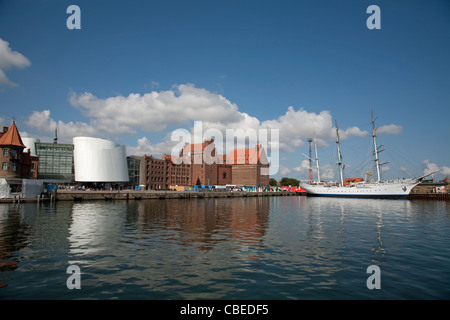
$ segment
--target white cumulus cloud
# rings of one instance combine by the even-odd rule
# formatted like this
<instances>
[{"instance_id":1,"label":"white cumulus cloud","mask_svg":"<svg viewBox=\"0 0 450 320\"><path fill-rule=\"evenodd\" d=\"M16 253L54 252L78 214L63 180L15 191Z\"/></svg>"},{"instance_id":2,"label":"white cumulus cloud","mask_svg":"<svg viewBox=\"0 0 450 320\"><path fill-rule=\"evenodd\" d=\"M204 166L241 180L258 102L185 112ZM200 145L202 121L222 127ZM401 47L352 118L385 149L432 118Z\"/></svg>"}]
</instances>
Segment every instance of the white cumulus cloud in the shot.
<instances>
[{"instance_id":1,"label":"white cumulus cloud","mask_svg":"<svg viewBox=\"0 0 450 320\"><path fill-rule=\"evenodd\" d=\"M278 129L280 140L277 144L281 151L291 152L305 144L304 140L316 133L317 140L319 145L326 145L329 140L333 138L335 133L332 118L329 111L323 111L318 114L301 109L296 110L290 105L285 114L276 119L262 122L257 118L239 110L237 105L221 95L202 88L197 88L191 84L183 84L164 91L154 91L142 95L133 93L127 96L119 96L104 98L99 98L88 92L81 94L72 93L70 97L70 103L79 109L83 115L91 120L91 124L101 131L112 133L135 134L138 129L146 131L161 132L171 125L184 126L190 126L192 121L202 121L203 130L216 129L222 132L224 137L226 129L241 129L245 130ZM342 130L342 139L352 135L361 137L368 133L356 127ZM193 127L187 129L192 131Z\"/></svg>"},{"instance_id":2,"label":"white cumulus cloud","mask_svg":"<svg viewBox=\"0 0 450 320\"><path fill-rule=\"evenodd\" d=\"M398 125L392 124L388 124L390 125L384 125L380 127L376 130L377 133L384 134L390 134L397 135L401 133L403 129L403 127Z\"/></svg>"},{"instance_id":3,"label":"white cumulus cloud","mask_svg":"<svg viewBox=\"0 0 450 320\"><path fill-rule=\"evenodd\" d=\"M52 136L57 128L59 142L60 141L70 143L72 143L72 138L76 136L84 136L97 137L99 134L98 130L92 126L87 124L83 122L71 122L55 121L51 116L50 110L44 110L42 111L35 111L30 115L26 121L26 124L28 128L34 129L43 134Z\"/></svg>"},{"instance_id":4,"label":"white cumulus cloud","mask_svg":"<svg viewBox=\"0 0 450 320\"><path fill-rule=\"evenodd\" d=\"M157 143L151 143L147 137L142 137L137 140L137 146L126 146L127 154L130 155L142 156L145 155L152 155L156 157L162 157L163 154L171 154L172 149L176 146L176 142L170 140L170 139L167 135L163 140Z\"/></svg>"},{"instance_id":5,"label":"white cumulus cloud","mask_svg":"<svg viewBox=\"0 0 450 320\"><path fill-rule=\"evenodd\" d=\"M315 132L317 143L320 146L327 145L328 141L331 141L336 138L336 133L332 117L330 112L326 110L322 111L318 114L313 112L309 112L302 108L295 110L293 106L289 106L285 114L274 120L265 121L261 124L261 128L278 129L280 138L280 150L290 152L294 151L295 149L304 145L308 138L312 138ZM368 133L356 127L352 127L345 130L340 130L340 135L342 139L347 138L352 135L362 137Z\"/></svg>"},{"instance_id":6,"label":"white cumulus cloud","mask_svg":"<svg viewBox=\"0 0 450 320\"><path fill-rule=\"evenodd\" d=\"M291 168L290 170L288 167L281 165L279 167L279 171L281 175L281 176L285 176L291 172Z\"/></svg>"},{"instance_id":7,"label":"white cumulus cloud","mask_svg":"<svg viewBox=\"0 0 450 320\"><path fill-rule=\"evenodd\" d=\"M335 167L334 169L333 165L327 164L326 165L322 165L319 167L320 179L323 180L329 180L333 179L335 175L334 170L335 172ZM303 176L307 177L309 173L309 160L303 160L299 166L294 168L293 169L293 170L298 172ZM311 171L313 180L317 180L318 176L317 174L318 172L316 165L316 164L313 160Z\"/></svg>"},{"instance_id":8,"label":"white cumulus cloud","mask_svg":"<svg viewBox=\"0 0 450 320\"><path fill-rule=\"evenodd\" d=\"M134 134L138 128L147 131L160 132L170 125L182 125L194 120L225 123L240 121L244 116L238 110L237 106L222 96L194 86L189 84L184 84L165 91L154 91L142 95L134 93L124 96L118 96L102 99L95 96L91 93L85 93L78 95L73 93L70 97L70 103L81 111L84 116L90 118L98 129L107 132Z\"/></svg>"},{"instance_id":9,"label":"white cumulus cloud","mask_svg":"<svg viewBox=\"0 0 450 320\"><path fill-rule=\"evenodd\" d=\"M259 133L265 130L268 134L267 139L267 153L276 150L283 152L293 152L304 146L308 139L315 133L319 147L324 146L335 139L335 128L331 113L326 110L317 113L308 111L303 108L297 109L292 106L288 107L285 113L274 119L263 121L247 113L240 111L237 105L220 94L196 87L192 84L183 84L174 86L168 90L152 91L144 94L132 93L126 96L122 95L100 98L89 92L78 94L73 92L69 94L69 101L87 120L83 122L67 122L53 120L50 114L50 110L36 111L30 116L27 122L29 128L48 133L53 132L55 127L58 126L58 135L69 142L75 136L81 135L103 137L140 135L135 146L128 146L128 153L134 152L138 154L170 153L174 144L169 138L168 127L178 127L185 130L194 136L194 124L200 120L204 134L208 130L222 133L222 138L226 138L226 131L230 129L241 135L251 131L256 132L259 138ZM368 134L357 127L351 127L346 129L340 129L341 138L345 139L351 136L362 137ZM164 132L168 135L162 141L152 142L145 136L145 132ZM270 137L273 129L278 132L278 139L274 140ZM219 152L221 143L216 140Z\"/></svg>"},{"instance_id":10,"label":"white cumulus cloud","mask_svg":"<svg viewBox=\"0 0 450 320\"><path fill-rule=\"evenodd\" d=\"M441 166L440 168L437 164L433 163L432 163L428 160L423 161L423 163L425 166L424 172L423 170L424 175L430 174L435 171L438 170L438 172L436 173L443 175L450 175L450 167L446 166Z\"/></svg>"},{"instance_id":11,"label":"white cumulus cloud","mask_svg":"<svg viewBox=\"0 0 450 320\"><path fill-rule=\"evenodd\" d=\"M11 49L8 42L0 38L0 86L5 86L14 87L18 85L11 81L4 72L13 68L24 68L30 66L31 62L25 56L18 52Z\"/></svg>"}]
</instances>

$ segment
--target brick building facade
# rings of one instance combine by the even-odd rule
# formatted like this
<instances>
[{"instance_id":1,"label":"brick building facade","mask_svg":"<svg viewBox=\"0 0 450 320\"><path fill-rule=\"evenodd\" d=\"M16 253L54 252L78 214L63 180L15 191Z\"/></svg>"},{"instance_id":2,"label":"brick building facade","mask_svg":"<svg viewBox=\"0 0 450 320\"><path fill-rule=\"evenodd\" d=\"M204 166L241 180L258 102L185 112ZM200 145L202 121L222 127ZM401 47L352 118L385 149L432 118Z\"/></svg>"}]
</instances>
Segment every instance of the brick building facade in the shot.
<instances>
[{"instance_id":1,"label":"brick building facade","mask_svg":"<svg viewBox=\"0 0 450 320\"><path fill-rule=\"evenodd\" d=\"M22 154L21 173L22 178L33 179L38 179L38 175L39 157L31 155L30 149L26 149L28 150Z\"/></svg>"},{"instance_id":2,"label":"brick building facade","mask_svg":"<svg viewBox=\"0 0 450 320\"><path fill-rule=\"evenodd\" d=\"M232 180L231 167L223 163L222 156L217 155L214 140L204 140L204 143L192 144L186 144L180 152L181 162L189 165L190 169L191 185L222 185L231 184Z\"/></svg>"},{"instance_id":3,"label":"brick building facade","mask_svg":"<svg viewBox=\"0 0 450 320\"><path fill-rule=\"evenodd\" d=\"M190 185L190 169L189 165L183 164L178 164L174 163L169 155L164 155L162 159L160 159L145 155L144 157L145 169L145 183L146 189L157 190L166 190L173 186L186 186Z\"/></svg>"},{"instance_id":4,"label":"brick building facade","mask_svg":"<svg viewBox=\"0 0 450 320\"><path fill-rule=\"evenodd\" d=\"M164 153L163 158L168 164L167 177L167 183L169 187L174 186L188 186L190 183L190 169L189 165L185 164L177 164L172 161L172 157Z\"/></svg>"},{"instance_id":5,"label":"brick building facade","mask_svg":"<svg viewBox=\"0 0 450 320\"><path fill-rule=\"evenodd\" d=\"M22 178L29 178L33 161L35 163L38 161L36 157L31 158L29 148L26 154L23 149L26 148L21 138L14 120L12 124L9 128L3 125L3 129L0 133L0 177L13 179Z\"/></svg>"},{"instance_id":6,"label":"brick building facade","mask_svg":"<svg viewBox=\"0 0 450 320\"><path fill-rule=\"evenodd\" d=\"M269 166L267 157L264 148L258 143L254 148L236 149L229 153L225 160L227 164L231 165L232 171L232 185L257 186L269 186Z\"/></svg>"},{"instance_id":7,"label":"brick building facade","mask_svg":"<svg viewBox=\"0 0 450 320\"><path fill-rule=\"evenodd\" d=\"M204 140L203 143L185 145L178 156L173 156L165 154L162 159L158 159L151 156L144 156L145 164L146 189L168 189L172 186L216 185L263 186L269 186L269 166L264 148L260 145L257 145L253 148L240 149L231 151L228 155L218 155L216 151L214 140Z\"/></svg>"}]
</instances>

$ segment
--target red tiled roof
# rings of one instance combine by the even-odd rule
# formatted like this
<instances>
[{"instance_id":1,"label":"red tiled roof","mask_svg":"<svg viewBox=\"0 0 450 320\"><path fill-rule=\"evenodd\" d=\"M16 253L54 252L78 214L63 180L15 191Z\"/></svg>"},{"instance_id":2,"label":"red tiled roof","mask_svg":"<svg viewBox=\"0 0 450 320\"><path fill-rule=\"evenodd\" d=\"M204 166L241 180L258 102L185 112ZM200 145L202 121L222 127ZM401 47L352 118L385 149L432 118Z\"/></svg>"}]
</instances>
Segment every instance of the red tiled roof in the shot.
<instances>
[{"instance_id":1,"label":"red tiled roof","mask_svg":"<svg viewBox=\"0 0 450 320\"><path fill-rule=\"evenodd\" d=\"M165 160L172 161L170 162L174 163L178 160L179 156L175 156L170 154L163 154L162 159Z\"/></svg>"},{"instance_id":2,"label":"red tiled roof","mask_svg":"<svg viewBox=\"0 0 450 320\"><path fill-rule=\"evenodd\" d=\"M268 162L264 149L259 143L253 148L239 149L235 149L231 151L228 155L216 155L216 163L221 164L267 164ZM163 158L175 162L181 157L202 156L205 149L214 141L210 140L206 140L202 143L192 144L186 144L183 149L180 153L180 156L176 156L164 154Z\"/></svg>"},{"instance_id":3,"label":"red tiled roof","mask_svg":"<svg viewBox=\"0 0 450 320\"><path fill-rule=\"evenodd\" d=\"M226 159L225 159L227 164L257 164L260 160L261 162L261 157L265 157L264 149L262 146L258 145L255 148L237 149L234 150L229 153Z\"/></svg>"},{"instance_id":4,"label":"red tiled roof","mask_svg":"<svg viewBox=\"0 0 450 320\"><path fill-rule=\"evenodd\" d=\"M193 153L202 153L204 150L209 144L210 143L204 142L203 143L191 144L186 144L183 149L183 155L188 155L188 153L192 154Z\"/></svg>"},{"instance_id":5,"label":"red tiled roof","mask_svg":"<svg viewBox=\"0 0 450 320\"><path fill-rule=\"evenodd\" d=\"M8 130L4 135L0 137L0 145L7 146L17 146L25 148L26 147L23 143L18 130L15 124L15 122L13 122L11 126Z\"/></svg>"}]
</instances>

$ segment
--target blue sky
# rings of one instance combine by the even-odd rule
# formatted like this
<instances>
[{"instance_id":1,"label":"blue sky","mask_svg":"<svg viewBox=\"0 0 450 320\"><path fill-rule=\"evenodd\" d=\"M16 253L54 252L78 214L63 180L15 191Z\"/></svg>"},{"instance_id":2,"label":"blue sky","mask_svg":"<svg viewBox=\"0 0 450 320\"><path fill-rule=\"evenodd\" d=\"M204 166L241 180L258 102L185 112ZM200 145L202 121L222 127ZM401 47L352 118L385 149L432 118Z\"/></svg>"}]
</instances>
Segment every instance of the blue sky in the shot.
<instances>
[{"instance_id":1,"label":"blue sky","mask_svg":"<svg viewBox=\"0 0 450 320\"><path fill-rule=\"evenodd\" d=\"M20 130L24 135L50 141L57 125L61 142L71 142L72 136L87 135L110 139L127 146L129 154L158 154L171 152L170 133L177 128L192 129L194 121L203 121L205 127L231 128L280 129L279 177L284 176L307 179L304 153L308 153L307 139L316 129L321 167L333 178L336 149L334 131L335 119L342 131L342 151L348 177L361 176L372 162L366 162L370 149L370 113L372 109L378 117L379 141L387 150L381 154L382 161L392 161L385 167L384 178L422 175L425 171L438 167L442 170L436 179L450 174L450 152L448 148L450 133L450 3L445 0L417 1L340 0L296 1L249 0L169 1L56 1L0 1L0 119L3 125L9 125L14 117ZM81 30L69 30L66 26L67 6L77 4L81 10ZM368 30L366 20L371 16L365 11L373 3L381 9L381 29Z\"/></svg>"}]
</instances>

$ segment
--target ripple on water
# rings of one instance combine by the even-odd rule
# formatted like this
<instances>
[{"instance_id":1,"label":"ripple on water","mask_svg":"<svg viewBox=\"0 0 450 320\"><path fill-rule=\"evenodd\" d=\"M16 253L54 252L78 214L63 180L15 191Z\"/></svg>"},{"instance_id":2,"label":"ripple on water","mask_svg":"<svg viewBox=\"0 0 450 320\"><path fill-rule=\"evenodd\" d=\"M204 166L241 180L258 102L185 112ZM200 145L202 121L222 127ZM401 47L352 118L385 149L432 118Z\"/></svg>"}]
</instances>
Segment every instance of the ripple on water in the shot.
<instances>
[{"instance_id":1,"label":"ripple on water","mask_svg":"<svg viewBox=\"0 0 450 320\"><path fill-rule=\"evenodd\" d=\"M181 200L57 203L52 206L29 204L14 206L7 204L0 204L0 262L12 261L16 267L0 269L0 284L6 284L0 291L0 298L27 299L40 298L103 299L450 299L450 277L448 266L450 262L450 217L447 202L431 202L312 198L300 197L266 197L260 198ZM82 291L69 293L65 285L67 277L66 269L69 264L78 264L82 272ZM366 285L368 265L377 264L381 270L381 290L369 290Z\"/></svg>"}]
</instances>

